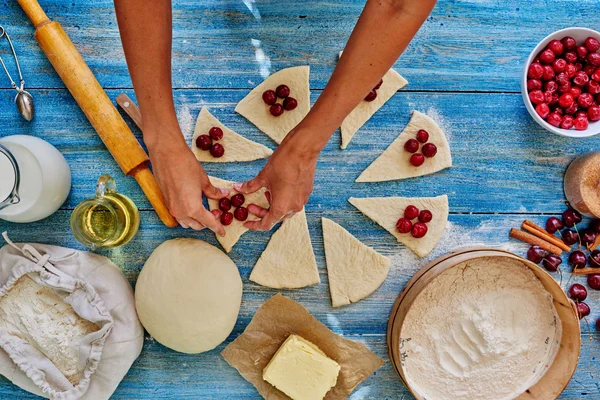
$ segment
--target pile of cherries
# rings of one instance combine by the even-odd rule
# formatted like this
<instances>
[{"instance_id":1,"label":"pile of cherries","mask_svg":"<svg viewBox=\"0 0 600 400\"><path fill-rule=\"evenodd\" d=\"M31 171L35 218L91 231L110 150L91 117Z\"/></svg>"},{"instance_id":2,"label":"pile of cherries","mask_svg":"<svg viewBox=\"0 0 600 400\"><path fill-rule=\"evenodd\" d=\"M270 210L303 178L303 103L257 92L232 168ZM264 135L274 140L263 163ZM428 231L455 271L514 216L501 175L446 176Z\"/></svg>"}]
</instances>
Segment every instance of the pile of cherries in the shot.
<instances>
[{"instance_id":1,"label":"pile of cherries","mask_svg":"<svg viewBox=\"0 0 600 400\"><path fill-rule=\"evenodd\" d=\"M234 218L239 221L244 222L248 217L248 209L242 205L246 202L244 194L239 193L227 198L227 197L220 199L218 204L219 208L222 212L220 219L221 223L226 226L230 225L233 221ZM235 208L233 213L229 211L233 208Z\"/></svg>"},{"instance_id":2,"label":"pile of cherries","mask_svg":"<svg viewBox=\"0 0 600 400\"><path fill-rule=\"evenodd\" d=\"M428 228L426 224L432 220L433 216L431 211L425 210L420 211L415 205L410 205L405 208L403 217L398 220L396 224L397 231L402 234L409 233L409 231L414 238L422 238L427 234ZM413 223L416 218L420 222Z\"/></svg>"},{"instance_id":3,"label":"pile of cherries","mask_svg":"<svg viewBox=\"0 0 600 400\"><path fill-rule=\"evenodd\" d=\"M434 157L437 153L437 146L432 143L428 143L429 138L429 134L427 131L420 129L416 135L416 139L411 138L405 142L404 147L405 150L410 153L413 153L409 160L410 164L416 167L422 166L425 161L425 157L430 158ZM421 148L421 154L416 152Z\"/></svg>"},{"instance_id":4,"label":"pile of cherries","mask_svg":"<svg viewBox=\"0 0 600 400\"><path fill-rule=\"evenodd\" d=\"M381 86L383 83L383 79L381 79L378 83L367 95L364 99L365 101L370 102L374 101L377 97L377 91Z\"/></svg>"},{"instance_id":5,"label":"pile of cherries","mask_svg":"<svg viewBox=\"0 0 600 400\"><path fill-rule=\"evenodd\" d=\"M213 141L220 141L223 137L223 130L218 127L212 127L207 134L201 135L197 137L196 142L196 146L200 149L205 151L209 151L212 156L216 158L219 158L223 156L225 150L222 144L217 143L213 143Z\"/></svg>"},{"instance_id":6,"label":"pile of cherries","mask_svg":"<svg viewBox=\"0 0 600 400\"><path fill-rule=\"evenodd\" d=\"M547 46L534 60L528 69L527 89L530 100L535 107L537 114L552 126L568 129L574 128L581 131L587 129L590 122L600 121L600 52L600 41L592 37L588 37L583 44L578 45L574 38L567 36L560 40L552 40Z\"/></svg>"},{"instance_id":7,"label":"pile of cherries","mask_svg":"<svg viewBox=\"0 0 600 400\"><path fill-rule=\"evenodd\" d=\"M578 229L577 224L582 221L581 213L569 207L562 214L561 218L553 217L548 218L545 228L548 233L553 234L558 232L563 242L569 246L577 245L577 249L570 253L568 260L569 265L576 269L588 266L596 268L600 266L600 250L587 251L588 247L595 241L600 232L600 219L593 220L587 228ZM534 263L543 265L549 272L556 272L563 261L558 255L552 254L537 246L531 246L527 253L527 258ZM580 319L590 314L590 307L584 301L587 297L587 290L582 284L573 284L566 293L575 301ZM588 286L593 289L600 290L600 274L592 274L587 277ZM600 330L600 318L596 323Z\"/></svg>"},{"instance_id":8,"label":"pile of cherries","mask_svg":"<svg viewBox=\"0 0 600 400\"><path fill-rule=\"evenodd\" d=\"M295 109L298 104L296 99L290 96L290 88L286 85L282 84L282 85L277 86L276 90L267 90L262 94L262 98L265 104L269 105L270 107L269 111L273 116L277 117L281 115L286 111L290 111ZM283 100L282 104L277 103L278 98Z\"/></svg>"}]
</instances>

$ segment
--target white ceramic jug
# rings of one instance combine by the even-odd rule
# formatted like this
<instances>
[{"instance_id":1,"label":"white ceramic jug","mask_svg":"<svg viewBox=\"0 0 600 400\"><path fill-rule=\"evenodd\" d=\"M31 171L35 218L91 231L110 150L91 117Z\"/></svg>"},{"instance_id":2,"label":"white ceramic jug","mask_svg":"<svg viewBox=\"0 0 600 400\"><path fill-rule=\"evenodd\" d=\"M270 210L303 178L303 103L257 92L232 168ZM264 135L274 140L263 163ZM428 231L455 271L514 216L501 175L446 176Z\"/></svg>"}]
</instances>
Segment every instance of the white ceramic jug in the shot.
<instances>
[{"instance_id":1,"label":"white ceramic jug","mask_svg":"<svg viewBox=\"0 0 600 400\"><path fill-rule=\"evenodd\" d=\"M37 221L47 217L57 211L66 199L70 191L71 183L71 175L69 167L63 156L55 147L43 140L32 136L22 135L14 135L0 138L0 219L12 222L24 223Z\"/></svg>"}]
</instances>

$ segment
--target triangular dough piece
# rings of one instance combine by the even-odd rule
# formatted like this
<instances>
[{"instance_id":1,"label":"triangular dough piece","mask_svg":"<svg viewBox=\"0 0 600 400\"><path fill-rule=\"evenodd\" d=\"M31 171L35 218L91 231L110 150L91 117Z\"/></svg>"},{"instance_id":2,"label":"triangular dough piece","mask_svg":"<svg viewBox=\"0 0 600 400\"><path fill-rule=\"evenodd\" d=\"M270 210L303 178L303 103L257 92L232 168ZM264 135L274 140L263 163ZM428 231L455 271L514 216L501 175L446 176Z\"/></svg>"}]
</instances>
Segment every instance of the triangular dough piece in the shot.
<instances>
[{"instance_id":1,"label":"triangular dough piece","mask_svg":"<svg viewBox=\"0 0 600 400\"><path fill-rule=\"evenodd\" d=\"M243 116L279 144L285 137L308 113L310 109L309 66L299 66L284 69L277 72L268 77L237 104L235 111ZM281 84L287 85L290 89L290 96L296 99L298 103L297 108L291 111L286 111L281 115L277 117L271 116L269 109L271 107L263 102L262 95L266 90L274 90ZM278 99L278 103L282 103L282 99Z\"/></svg>"},{"instance_id":2,"label":"triangular dough piece","mask_svg":"<svg viewBox=\"0 0 600 400\"><path fill-rule=\"evenodd\" d=\"M398 241L402 243L420 257L424 257L431 252L441 238L447 225L449 211L448 198L445 194L437 197L421 198L388 197L380 198L350 198L349 202L371 219L380 225L392 234ZM431 211L433 215L433 220L426 224L428 228L427 234L422 238L416 239L409 233L404 234L400 233L396 230L396 222L403 216L405 208L409 205L414 205L420 210L427 210Z\"/></svg>"},{"instance_id":3,"label":"triangular dough piece","mask_svg":"<svg viewBox=\"0 0 600 400\"><path fill-rule=\"evenodd\" d=\"M248 231L243 224L247 221L242 222L235 219L233 221L229 226L224 226L226 232L226 236L222 237L216 234L216 238L228 254L244 233ZM269 204L265 196L266 188L262 188L254 193L244 195L246 200L243 206L246 207L252 203L265 208L269 208ZM238 193L233 188L234 182L228 181L213 177L209 177L212 184L218 188L231 189L230 197ZM218 209L218 200L208 199L209 209L212 210ZM258 220L258 218L250 213L246 221ZM233 208L229 211L233 213Z\"/></svg>"},{"instance_id":4,"label":"triangular dough piece","mask_svg":"<svg viewBox=\"0 0 600 400\"><path fill-rule=\"evenodd\" d=\"M431 174L452 166L452 161L449 144L444 133L434 120L422 113L417 111L413 111L411 119L406 127L401 133L379 157L368 167L363 172L356 180L356 182L377 182L395 180L416 177ZM426 158L424 164L418 167L412 166L409 161L412 154L408 152L403 148L408 139L415 138L417 133L421 129L426 130L429 134L429 142L435 144L438 150L436 155L432 158Z\"/></svg>"},{"instance_id":5,"label":"triangular dough piece","mask_svg":"<svg viewBox=\"0 0 600 400\"><path fill-rule=\"evenodd\" d=\"M305 212L304 209L291 218L283 221L282 225L273 235L250 275L250 280L264 286L279 289L296 289L320 283L320 279L316 261L313 251Z\"/></svg>"},{"instance_id":6,"label":"triangular dough piece","mask_svg":"<svg viewBox=\"0 0 600 400\"><path fill-rule=\"evenodd\" d=\"M392 261L361 242L341 226L326 218L322 218L323 234L326 259L330 290L333 308L356 302L370 295L385 281Z\"/></svg>"},{"instance_id":7,"label":"triangular dough piece","mask_svg":"<svg viewBox=\"0 0 600 400\"><path fill-rule=\"evenodd\" d=\"M192 150L198 160L202 162L236 162L251 161L266 158L272 154L272 150L260 144L247 139L228 128L209 112L207 108L203 107L198 117L192 141ZM217 142L223 145L225 149L225 153L222 157L218 158L213 157L209 151L202 150L196 147L196 138L201 135L208 135L209 130L213 127L220 127L223 131L223 138Z\"/></svg>"},{"instance_id":8,"label":"triangular dough piece","mask_svg":"<svg viewBox=\"0 0 600 400\"><path fill-rule=\"evenodd\" d=\"M341 127L341 149L345 149L356 133L372 116L380 108L399 90L408 84L407 80L394 70L390 69L383 77L383 83L377 91L377 98L371 102L362 100L359 104L343 121Z\"/></svg>"}]
</instances>

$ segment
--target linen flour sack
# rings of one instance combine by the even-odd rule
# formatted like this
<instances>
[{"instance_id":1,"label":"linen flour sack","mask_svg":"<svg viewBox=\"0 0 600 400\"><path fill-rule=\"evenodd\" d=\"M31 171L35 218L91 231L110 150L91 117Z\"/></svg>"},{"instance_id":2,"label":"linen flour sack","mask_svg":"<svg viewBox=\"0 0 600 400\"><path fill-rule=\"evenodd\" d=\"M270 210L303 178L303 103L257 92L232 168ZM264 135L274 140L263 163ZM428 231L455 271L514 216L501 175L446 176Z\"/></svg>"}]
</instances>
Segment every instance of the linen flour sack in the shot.
<instances>
[{"instance_id":1,"label":"linen flour sack","mask_svg":"<svg viewBox=\"0 0 600 400\"><path fill-rule=\"evenodd\" d=\"M51 399L69 400L76 399L102 400L109 398L139 355L143 345L143 329L137 317L132 288L119 269L105 257L91 253L42 244L13 244L4 233L7 244L0 249L0 374L27 391Z\"/></svg>"}]
</instances>

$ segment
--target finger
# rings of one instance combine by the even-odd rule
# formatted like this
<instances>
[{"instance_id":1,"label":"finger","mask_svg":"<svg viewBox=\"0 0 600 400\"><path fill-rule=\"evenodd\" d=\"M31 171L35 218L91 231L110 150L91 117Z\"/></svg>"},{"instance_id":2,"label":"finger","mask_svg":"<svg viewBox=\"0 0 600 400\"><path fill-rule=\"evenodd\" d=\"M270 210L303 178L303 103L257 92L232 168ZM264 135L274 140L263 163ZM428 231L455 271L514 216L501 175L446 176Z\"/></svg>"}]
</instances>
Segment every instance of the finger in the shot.
<instances>
[{"instance_id":1,"label":"finger","mask_svg":"<svg viewBox=\"0 0 600 400\"><path fill-rule=\"evenodd\" d=\"M263 180L260 175L255 178L247 182L243 183L235 183L233 186L234 190L244 194L250 194L255 192L265 186Z\"/></svg>"},{"instance_id":2,"label":"finger","mask_svg":"<svg viewBox=\"0 0 600 400\"><path fill-rule=\"evenodd\" d=\"M199 222L195 220L189 219L191 220L187 221L191 229L198 231L202 230L206 228L204 225Z\"/></svg>"},{"instance_id":3,"label":"finger","mask_svg":"<svg viewBox=\"0 0 600 400\"><path fill-rule=\"evenodd\" d=\"M259 206L255 204L250 204L248 207L248 212L252 214L260 218L266 217L265 216L270 211L267 209Z\"/></svg>"},{"instance_id":4,"label":"finger","mask_svg":"<svg viewBox=\"0 0 600 400\"><path fill-rule=\"evenodd\" d=\"M202 182L202 190L205 196L211 199L219 200L220 199L228 196L232 192L228 189L215 187L209 180L204 181L206 182Z\"/></svg>"},{"instance_id":5,"label":"finger","mask_svg":"<svg viewBox=\"0 0 600 400\"><path fill-rule=\"evenodd\" d=\"M263 217L260 221L250 221L245 223L244 225L247 229L257 231L267 231L272 229L276 224L282 220L286 213L276 211L272 210Z\"/></svg>"},{"instance_id":6,"label":"finger","mask_svg":"<svg viewBox=\"0 0 600 400\"><path fill-rule=\"evenodd\" d=\"M270 191L266 191L265 194L265 196L269 204L271 204L271 195Z\"/></svg>"},{"instance_id":7,"label":"finger","mask_svg":"<svg viewBox=\"0 0 600 400\"><path fill-rule=\"evenodd\" d=\"M203 208L197 214L192 216L195 220L202 224L216 233L221 236L226 236L225 230L223 226L220 222L218 218L214 214Z\"/></svg>"},{"instance_id":8,"label":"finger","mask_svg":"<svg viewBox=\"0 0 600 400\"><path fill-rule=\"evenodd\" d=\"M189 228L189 224L188 224L182 220L177 220L177 221L183 229L187 229Z\"/></svg>"},{"instance_id":9,"label":"finger","mask_svg":"<svg viewBox=\"0 0 600 400\"><path fill-rule=\"evenodd\" d=\"M214 210L211 211L211 212L215 217L215 218L219 219L221 217L222 213L223 212L217 209Z\"/></svg>"}]
</instances>

